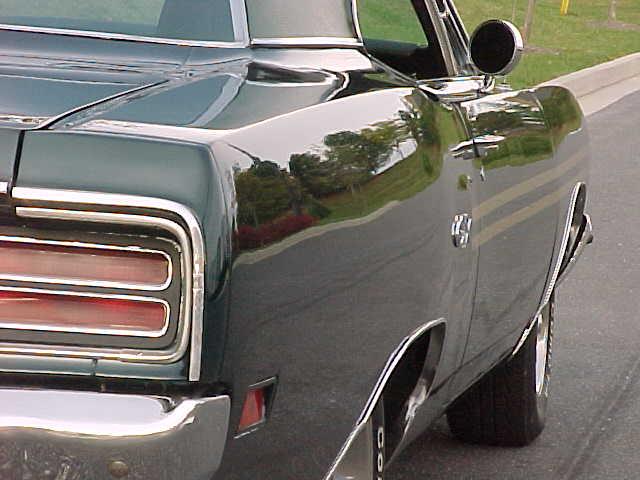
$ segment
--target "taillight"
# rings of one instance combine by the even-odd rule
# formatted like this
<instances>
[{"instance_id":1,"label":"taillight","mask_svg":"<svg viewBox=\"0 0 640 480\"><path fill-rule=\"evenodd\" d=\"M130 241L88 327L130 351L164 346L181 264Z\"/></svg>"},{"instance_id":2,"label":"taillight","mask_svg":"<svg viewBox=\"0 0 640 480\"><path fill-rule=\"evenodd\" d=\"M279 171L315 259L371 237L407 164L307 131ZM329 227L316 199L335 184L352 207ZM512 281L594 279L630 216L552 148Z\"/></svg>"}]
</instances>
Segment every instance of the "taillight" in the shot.
<instances>
[{"instance_id":1,"label":"taillight","mask_svg":"<svg viewBox=\"0 0 640 480\"><path fill-rule=\"evenodd\" d=\"M160 290L166 288L171 280L171 262L169 256L162 252L123 247L102 247L74 245L50 242L31 242L2 240L0 244L0 278L4 279L61 284L86 285L149 290Z\"/></svg>"},{"instance_id":2,"label":"taillight","mask_svg":"<svg viewBox=\"0 0 640 480\"><path fill-rule=\"evenodd\" d=\"M169 307L166 302L142 298L107 296L98 297L86 294L57 293L26 289L0 289L0 328L27 330L112 335L121 335L141 337L160 337L167 331L169 320Z\"/></svg>"}]
</instances>

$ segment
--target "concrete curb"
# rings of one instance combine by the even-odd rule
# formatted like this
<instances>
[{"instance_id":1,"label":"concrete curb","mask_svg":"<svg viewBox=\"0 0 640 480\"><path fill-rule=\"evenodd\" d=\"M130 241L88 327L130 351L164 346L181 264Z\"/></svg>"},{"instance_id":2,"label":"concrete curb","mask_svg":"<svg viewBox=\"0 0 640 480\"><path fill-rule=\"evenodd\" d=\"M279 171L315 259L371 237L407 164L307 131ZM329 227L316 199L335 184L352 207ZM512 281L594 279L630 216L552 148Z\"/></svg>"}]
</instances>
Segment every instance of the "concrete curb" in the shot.
<instances>
[{"instance_id":1,"label":"concrete curb","mask_svg":"<svg viewBox=\"0 0 640 480\"><path fill-rule=\"evenodd\" d=\"M560 85L570 89L578 98L583 97L602 89L640 75L640 52L638 52L615 60L598 65L563 76L544 83L543 85ZM640 89L640 80L637 87Z\"/></svg>"},{"instance_id":2,"label":"concrete curb","mask_svg":"<svg viewBox=\"0 0 640 480\"><path fill-rule=\"evenodd\" d=\"M551 85L562 86L572 91L578 100L586 116L591 115L619 101L628 95L640 90L640 52L638 52L618 59L563 76L544 83L542 85Z\"/></svg>"}]
</instances>

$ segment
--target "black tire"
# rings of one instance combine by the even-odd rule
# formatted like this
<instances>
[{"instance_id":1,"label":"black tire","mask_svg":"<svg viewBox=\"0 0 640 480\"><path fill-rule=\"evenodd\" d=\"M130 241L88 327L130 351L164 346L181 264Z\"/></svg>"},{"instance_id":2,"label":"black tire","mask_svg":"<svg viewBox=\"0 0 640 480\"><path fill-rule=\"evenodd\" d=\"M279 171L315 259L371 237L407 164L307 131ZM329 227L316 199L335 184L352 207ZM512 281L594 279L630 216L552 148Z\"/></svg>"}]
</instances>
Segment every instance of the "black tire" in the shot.
<instances>
[{"instance_id":1,"label":"black tire","mask_svg":"<svg viewBox=\"0 0 640 480\"><path fill-rule=\"evenodd\" d=\"M451 405L447 412L447 420L452 433L460 440L471 443L505 446L525 446L534 441L542 431L546 420L552 349L554 310L554 295L542 312L542 321L532 328L523 345L515 356L510 356L495 367ZM545 373L536 381L536 362L538 355L538 335L541 323L548 319L545 362L539 369ZM540 345L546 343L541 340Z\"/></svg>"}]
</instances>

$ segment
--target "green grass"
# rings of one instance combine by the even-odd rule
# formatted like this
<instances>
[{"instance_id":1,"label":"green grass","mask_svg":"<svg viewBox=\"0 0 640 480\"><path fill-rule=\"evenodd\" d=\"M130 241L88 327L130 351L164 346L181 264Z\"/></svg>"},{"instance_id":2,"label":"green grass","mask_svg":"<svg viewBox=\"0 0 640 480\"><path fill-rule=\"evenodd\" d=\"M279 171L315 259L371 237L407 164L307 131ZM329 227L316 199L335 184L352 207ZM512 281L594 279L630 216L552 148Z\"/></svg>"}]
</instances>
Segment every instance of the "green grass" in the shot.
<instances>
[{"instance_id":1,"label":"green grass","mask_svg":"<svg viewBox=\"0 0 640 480\"><path fill-rule=\"evenodd\" d=\"M516 87L531 86L556 77L626 55L640 50L640 0L618 0L618 25L607 26L608 0L571 0L569 15L560 16L560 0L538 0L530 42L524 59L509 80ZM424 39L416 29L414 20L404 12L404 7L398 10L398 5L405 4L405 0L360 0L361 9L367 9L361 15L365 35L376 33L389 34L389 24L394 25L397 40L417 41ZM492 18L512 19L513 0L456 0L455 2L470 34L481 21ZM515 23L522 29L527 0L516 0L516 10Z\"/></svg>"}]
</instances>

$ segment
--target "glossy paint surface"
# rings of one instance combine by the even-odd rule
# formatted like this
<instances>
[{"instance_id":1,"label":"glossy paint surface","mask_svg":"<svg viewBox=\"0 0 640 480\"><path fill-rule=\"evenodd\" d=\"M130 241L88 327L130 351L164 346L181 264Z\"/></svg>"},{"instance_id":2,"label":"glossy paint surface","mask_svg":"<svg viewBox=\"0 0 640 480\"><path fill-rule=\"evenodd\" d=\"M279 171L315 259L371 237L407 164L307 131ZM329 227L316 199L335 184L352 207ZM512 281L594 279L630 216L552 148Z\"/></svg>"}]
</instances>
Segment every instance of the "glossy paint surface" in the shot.
<instances>
[{"instance_id":1,"label":"glossy paint surface","mask_svg":"<svg viewBox=\"0 0 640 480\"><path fill-rule=\"evenodd\" d=\"M460 363L467 331L475 270L472 249L457 256L447 227L457 212L471 209L471 192L461 186L460 178L471 172L471 164L449 153L467 137L457 110L432 103L417 89L389 84L391 88L354 96L262 123L248 131L230 135L225 139L228 165L234 172L237 203L237 255L233 269L228 351L225 367L240 387L273 375L279 376L278 395L267 429L233 441L220 478L242 478L246 475L261 475L265 467L261 460L236 471L245 450L259 449L259 459L272 459L267 475L282 478L296 478L303 468L312 478L320 478L358 417L387 358L404 337L430 320L447 317L447 341L436 388L442 388ZM310 220L315 224L279 241L273 237L311 216L307 211L324 211L324 218ZM371 81L389 82L383 72L352 78L352 85L366 85ZM313 451L313 460L300 465L299 455L291 453L291 442L298 451ZM283 142L256 142L257 138L281 138ZM297 200L303 213L295 212Z\"/></svg>"},{"instance_id":2,"label":"glossy paint surface","mask_svg":"<svg viewBox=\"0 0 640 480\"><path fill-rule=\"evenodd\" d=\"M23 106L15 106L0 135L0 142L11 143L17 125L32 129L49 121L48 128L25 132L16 186L139 195L175 201L189 208L200 222L206 241L205 302L201 387L223 389L232 397L229 432L221 468L215 479L323 479L360 416L388 360L405 338L429 322L443 319L442 353L429 386L413 391L411 412L400 439L402 446L413 438L474 380L511 351L537 308L554 258L572 181L584 180L585 142L581 115L569 93L558 89L480 94L471 88L457 96L435 96L356 49L219 50L140 44L2 32L7 47L2 105L6 91L19 88L26 71L45 90L67 84L63 93L32 102L22 91ZM250 434L236 437L243 399L249 387L272 377L277 380L266 423ZM11 358L0 362L14 370L77 374L78 365ZM158 378L158 366L104 363L97 376ZM453 246L451 224L459 214L472 217L471 244L464 249ZM163 378L186 379L184 358Z\"/></svg>"},{"instance_id":3,"label":"glossy paint surface","mask_svg":"<svg viewBox=\"0 0 640 480\"><path fill-rule=\"evenodd\" d=\"M553 196L557 188L555 173L549 173L555 166L551 137L534 93L527 91L489 95L462 105L470 124L479 155L474 165L484 173L476 185L476 200L473 217L476 224L473 241L479 257L479 272L473 320L465 361L471 361L494 343L509 335L516 336L520 334L530 312L537 309L550 266L550 253L555 242L554 234L558 215L557 199ZM569 193L573 184L564 188ZM482 372L483 366L477 365Z\"/></svg>"}]
</instances>

